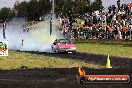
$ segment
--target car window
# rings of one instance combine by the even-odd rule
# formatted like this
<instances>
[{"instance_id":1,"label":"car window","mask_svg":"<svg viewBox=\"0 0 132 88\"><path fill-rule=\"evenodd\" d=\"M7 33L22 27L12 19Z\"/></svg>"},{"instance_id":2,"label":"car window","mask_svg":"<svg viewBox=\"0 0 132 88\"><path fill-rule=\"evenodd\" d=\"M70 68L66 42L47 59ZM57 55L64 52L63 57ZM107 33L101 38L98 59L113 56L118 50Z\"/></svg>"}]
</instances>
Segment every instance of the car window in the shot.
<instances>
[{"instance_id":1,"label":"car window","mask_svg":"<svg viewBox=\"0 0 132 88\"><path fill-rule=\"evenodd\" d=\"M57 43L64 44L72 44L72 42L70 40L66 39L65 40L61 39L63 40L58 40Z\"/></svg>"}]
</instances>

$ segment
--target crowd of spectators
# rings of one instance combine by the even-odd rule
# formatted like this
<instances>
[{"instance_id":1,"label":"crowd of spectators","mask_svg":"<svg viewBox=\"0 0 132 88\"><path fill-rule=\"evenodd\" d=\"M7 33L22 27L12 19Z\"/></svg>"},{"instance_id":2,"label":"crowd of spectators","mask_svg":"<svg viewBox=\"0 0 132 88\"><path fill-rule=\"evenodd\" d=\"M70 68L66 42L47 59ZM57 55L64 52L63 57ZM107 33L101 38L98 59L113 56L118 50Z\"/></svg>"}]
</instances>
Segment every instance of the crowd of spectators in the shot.
<instances>
[{"instance_id":1,"label":"crowd of spectators","mask_svg":"<svg viewBox=\"0 0 132 88\"><path fill-rule=\"evenodd\" d=\"M132 39L132 3L124 4L121 5L121 4L120 0L118 0L117 3L117 7L114 5L110 5L107 12L105 11L100 12L98 11L94 11L92 14L86 15L80 18L79 17L75 18L71 17L66 17L60 18L60 27L61 31L65 37L65 38L80 39L125 39ZM81 18L81 22L80 20Z\"/></svg>"}]
</instances>

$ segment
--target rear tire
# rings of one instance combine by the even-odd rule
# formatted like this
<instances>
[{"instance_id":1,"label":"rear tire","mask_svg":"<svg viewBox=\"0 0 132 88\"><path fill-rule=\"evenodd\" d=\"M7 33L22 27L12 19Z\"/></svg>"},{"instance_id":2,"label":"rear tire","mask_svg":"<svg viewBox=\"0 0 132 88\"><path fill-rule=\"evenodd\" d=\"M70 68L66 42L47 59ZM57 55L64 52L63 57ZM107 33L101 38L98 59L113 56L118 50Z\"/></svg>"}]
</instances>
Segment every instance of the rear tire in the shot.
<instances>
[{"instance_id":1,"label":"rear tire","mask_svg":"<svg viewBox=\"0 0 132 88\"><path fill-rule=\"evenodd\" d=\"M71 52L74 54L76 54L76 51Z\"/></svg>"},{"instance_id":2,"label":"rear tire","mask_svg":"<svg viewBox=\"0 0 132 88\"><path fill-rule=\"evenodd\" d=\"M54 50L52 46L51 48L54 53Z\"/></svg>"},{"instance_id":3,"label":"rear tire","mask_svg":"<svg viewBox=\"0 0 132 88\"><path fill-rule=\"evenodd\" d=\"M54 51L53 47L51 47L53 53L55 53L55 49Z\"/></svg>"},{"instance_id":4,"label":"rear tire","mask_svg":"<svg viewBox=\"0 0 132 88\"><path fill-rule=\"evenodd\" d=\"M56 54L60 53L59 50L55 50L55 53L58 53Z\"/></svg>"}]
</instances>

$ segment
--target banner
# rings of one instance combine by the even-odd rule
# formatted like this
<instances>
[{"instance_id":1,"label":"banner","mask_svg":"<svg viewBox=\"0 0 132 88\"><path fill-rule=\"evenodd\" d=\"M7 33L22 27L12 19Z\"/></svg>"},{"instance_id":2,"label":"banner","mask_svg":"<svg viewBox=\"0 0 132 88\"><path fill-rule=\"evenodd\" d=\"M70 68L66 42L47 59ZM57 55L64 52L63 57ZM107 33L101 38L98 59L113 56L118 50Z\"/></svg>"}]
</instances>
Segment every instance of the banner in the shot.
<instances>
[{"instance_id":1,"label":"banner","mask_svg":"<svg viewBox=\"0 0 132 88\"><path fill-rule=\"evenodd\" d=\"M6 41L0 41L0 56L8 56L8 42Z\"/></svg>"}]
</instances>

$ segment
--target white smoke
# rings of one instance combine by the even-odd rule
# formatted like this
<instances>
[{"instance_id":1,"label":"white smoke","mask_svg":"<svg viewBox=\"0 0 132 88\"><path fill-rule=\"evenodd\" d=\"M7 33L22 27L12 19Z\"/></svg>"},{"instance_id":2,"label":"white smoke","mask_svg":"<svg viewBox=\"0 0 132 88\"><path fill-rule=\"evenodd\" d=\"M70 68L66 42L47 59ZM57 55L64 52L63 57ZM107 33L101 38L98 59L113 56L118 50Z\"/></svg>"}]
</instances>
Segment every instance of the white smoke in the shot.
<instances>
[{"instance_id":1,"label":"white smoke","mask_svg":"<svg viewBox=\"0 0 132 88\"><path fill-rule=\"evenodd\" d=\"M49 21L46 21L40 22L37 24L32 26L28 32L27 31L23 32L23 29L22 24L24 24L24 20L21 19L21 22L20 19L16 19L18 20L15 20L10 23L8 23L6 31L6 40L8 40L8 45L10 50L14 50L27 51L31 51L48 52L52 52L51 50L51 46L55 39L58 38L63 38L62 34L61 36L59 29L58 31L54 25L52 32L53 30L52 36L51 34L51 37L49 31L50 33ZM3 41L3 35L2 28L0 28L0 40ZM23 47L22 44L22 39L24 40L23 43Z\"/></svg>"}]
</instances>

